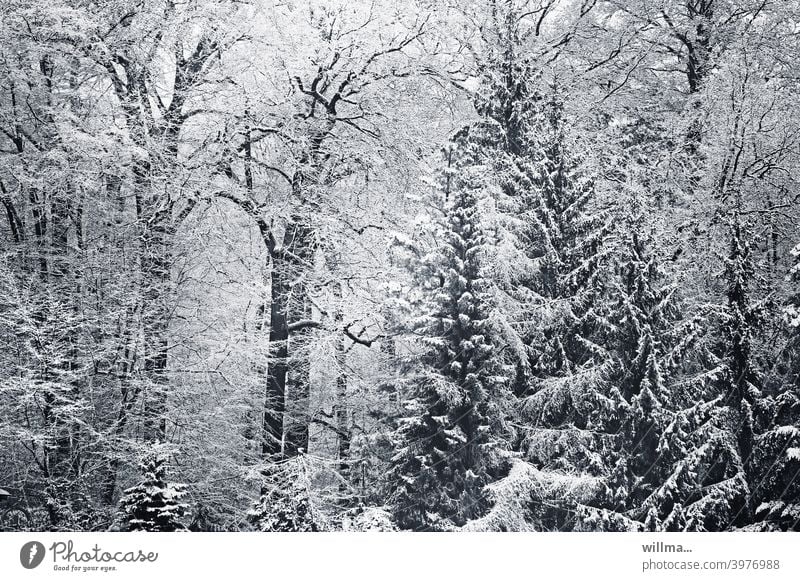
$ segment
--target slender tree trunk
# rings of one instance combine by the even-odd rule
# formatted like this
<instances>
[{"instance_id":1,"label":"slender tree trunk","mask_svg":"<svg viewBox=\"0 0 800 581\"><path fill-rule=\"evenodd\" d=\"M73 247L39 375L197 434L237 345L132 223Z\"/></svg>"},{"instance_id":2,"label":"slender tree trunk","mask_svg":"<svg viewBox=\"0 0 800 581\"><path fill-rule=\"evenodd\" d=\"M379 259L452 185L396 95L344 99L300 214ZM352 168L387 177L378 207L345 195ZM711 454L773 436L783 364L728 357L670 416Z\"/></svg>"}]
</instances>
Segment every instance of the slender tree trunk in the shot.
<instances>
[{"instance_id":1,"label":"slender tree trunk","mask_svg":"<svg viewBox=\"0 0 800 581\"><path fill-rule=\"evenodd\" d=\"M339 471L343 478L347 478L350 470L350 448L351 442L350 421L348 409L347 388L347 379L344 371L340 370L337 376L336 383L336 405L334 413L338 437L337 453L339 465ZM343 351L340 347L337 353L337 358L340 362L340 364L344 362Z\"/></svg>"},{"instance_id":2,"label":"slender tree trunk","mask_svg":"<svg viewBox=\"0 0 800 581\"><path fill-rule=\"evenodd\" d=\"M145 415L143 425L144 439L152 441L166 441L166 419L169 382L167 377L168 355L168 330L170 315L168 305L170 274L169 254L164 232L156 230L151 226L145 233L145 244L142 268L145 282L143 315L144 371L148 382L144 405Z\"/></svg>"},{"instance_id":3,"label":"slender tree trunk","mask_svg":"<svg viewBox=\"0 0 800 581\"><path fill-rule=\"evenodd\" d=\"M349 412L348 408L346 363L345 337L343 336L337 340L335 357L336 365L336 398L334 408L334 419L337 431L337 456L340 474L343 480L348 480L350 469L350 445L351 441ZM337 306L336 316L337 330L343 323L343 315L341 307ZM336 284L335 289L335 294L337 301L341 301L343 293L341 284Z\"/></svg>"},{"instance_id":4,"label":"slender tree trunk","mask_svg":"<svg viewBox=\"0 0 800 581\"><path fill-rule=\"evenodd\" d=\"M132 410L132 406L138 398L139 388L132 385L131 380L137 355L135 337L139 325L134 323L137 319L137 314L141 312L141 301L137 300L134 306L126 309L125 318L119 322L118 330L114 337L119 360L116 371L121 397L114 424L111 432L113 436L106 449L105 453L108 458L102 487L104 501L109 505L113 505L117 486L117 474L121 463L119 447L122 443ZM105 242L108 247L124 250L127 244L121 232L125 219L126 204L125 197L122 193L122 179L118 176L109 173L105 178L108 199L113 202L115 210L113 220L109 220L107 227L110 233ZM121 269L127 268L128 264L120 264Z\"/></svg>"}]
</instances>

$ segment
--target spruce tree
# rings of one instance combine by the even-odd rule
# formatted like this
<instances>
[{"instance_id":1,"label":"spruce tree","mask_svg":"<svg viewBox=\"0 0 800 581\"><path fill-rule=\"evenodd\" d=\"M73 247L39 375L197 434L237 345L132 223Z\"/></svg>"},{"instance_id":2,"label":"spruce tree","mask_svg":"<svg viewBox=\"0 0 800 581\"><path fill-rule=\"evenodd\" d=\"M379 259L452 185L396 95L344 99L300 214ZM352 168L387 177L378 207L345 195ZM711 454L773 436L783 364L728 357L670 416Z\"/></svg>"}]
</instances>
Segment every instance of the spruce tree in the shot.
<instances>
[{"instance_id":1,"label":"spruce tree","mask_svg":"<svg viewBox=\"0 0 800 581\"><path fill-rule=\"evenodd\" d=\"M182 501L186 494L185 485L168 482L166 474L167 454L163 448L155 447L144 456L140 465L142 476L138 483L124 491L119 507L129 531L172 532L186 529L181 520L189 506Z\"/></svg>"},{"instance_id":2,"label":"spruce tree","mask_svg":"<svg viewBox=\"0 0 800 581\"><path fill-rule=\"evenodd\" d=\"M756 530L789 530L800 531L800 439L800 244L791 251L794 261L786 280L791 286L783 309L786 335L786 340L780 363L783 370L777 381L777 388L754 407L755 422L757 430L750 465L752 504L754 508L754 523L750 528Z\"/></svg>"},{"instance_id":3,"label":"spruce tree","mask_svg":"<svg viewBox=\"0 0 800 581\"><path fill-rule=\"evenodd\" d=\"M676 286L670 282L658 254L652 229L644 214L640 193L633 191L621 213L618 256L619 261L611 295L615 298L610 318L615 332L610 343L615 363L608 379L619 391L624 403L620 429L619 448L615 453L617 465L610 481L618 499L614 509L620 511L631 511L645 521L645 528L657 530L658 512L651 508L637 514L636 508L648 497L663 474L663 468L658 450L659 440L665 425L671 401L668 385L673 369L679 316ZM683 351L689 343L683 335Z\"/></svg>"},{"instance_id":4,"label":"spruce tree","mask_svg":"<svg viewBox=\"0 0 800 581\"><path fill-rule=\"evenodd\" d=\"M524 241L534 266L526 286L537 297L527 315L538 324L528 336L531 375L522 407L524 420L528 425L522 445L526 457L538 467L564 474L577 474L606 479L614 468L612 451L615 447L625 404L617 388L608 381L614 360L608 346L612 334L606 298L611 270L606 260L610 250L611 223L608 212L599 204L594 181L582 166L584 162L570 152L563 109L557 91L551 88L552 96L540 102L540 110L532 125L536 147L531 147L531 162L537 169L522 196L526 210L522 217L526 226ZM550 527L571 528L584 520L582 507L573 506L567 510L555 508ZM611 489L603 488L586 510L613 505Z\"/></svg>"},{"instance_id":5,"label":"spruce tree","mask_svg":"<svg viewBox=\"0 0 800 581\"><path fill-rule=\"evenodd\" d=\"M783 311L786 328L788 332L785 354L788 361L788 371L786 375L786 382L796 391L800 391L800 243L790 251L794 262L787 276L787 281L792 286Z\"/></svg>"},{"instance_id":6,"label":"spruce tree","mask_svg":"<svg viewBox=\"0 0 800 581\"><path fill-rule=\"evenodd\" d=\"M735 211L730 221L730 244L720 279L724 284L724 303L713 309L711 338L713 342L704 355L705 372L683 379L684 394L673 394L669 410L671 419L664 429L659 442L660 460L666 471L659 484L644 504L658 515L662 530L719 531L742 525L750 520L752 511L750 463L754 442L752 406L760 406L759 376L753 361L752 350L762 306L751 301L750 292L756 278L749 243L749 231Z\"/></svg>"},{"instance_id":7,"label":"spruce tree","mask_svg":"<svg viewBox=\"0 0 800 581\"><path fill-rule=\"evenodd\" d=\"M723 357L724 373L720 376L721 387L724 393L724 402L737 418L735 432L742 463L748 461L753 445L751 408L760 394L759 386L761 378L754 364L753 349L754 335L763 319L763 306L750 301L751 284L756 276L749 241L753 235L742 222L738 211L732 219L730 253L726 263L725 272L727 307L723 322Z\"/></svg>"},{"instance_id":8,"label":"spruce tree","mask_svg":"<svg viewBox=\"0 0 800 581\"><path fill-rule=\"evenodd\" d=\"M503 497L508 491L535 490L537 498L524 500L530 507L524 520L534 528L572 528L583 505L610 505L611 492L602 481L614 467L606 461L615 445L622 399L605 378L613 361L603 342L609 331L603 300L608 272L604 262L611 248L607 243L612 230L608 212L603 208L587 160L575 154L558 83L544 81L540 64L525 46L529 36L521 6L514 3L492 3L490 19L483 32L488 44L480 60L481 80L474 106L480 118L473 131L483 164L490 170L498 187L492 190L498 212L492 219L497 226L500 252L496 254L493 281L503 311L500 341L517 366L512 390L520 399L518 423L520 432L513 445L521 454L505 483L491 489L498 506L512 501ZM521 520L497 525L501 528L519 529ZM537 484L527 487L520 482L534 476Z\"/></svg>"},{"instance_id":9,"label":"spruce tree","mask_svg":"<svg viewBox=\"0 0 800 581\"><path fill-rule=\"evenodd\" d=\"M531 339L541 323L531 316L531 308L541 300L532 281L537 269L537 256L530 238L533 233L526 217L534 201L528 194L540 175L541 144L536 135L544 124L542 120L542 75L535 62L524 48L524 30L518 7L514 3L491 2L491 18L484 31L487 41L478 63L480 84L474 98L474 107L479 119L470 128L471 140L493 183L491 192L496 204L496 214L490 218L498 237L498 247L491 261L492 276L495 287L504 345L514 357L515 373L512 389L518 396L529 392L531 377Z\"/></svg>"},{"instance_id":10,"label":"spruce tree","mask_svg":"<svg viewBox=\"0 0 800 581\"><path fill-rule=\"evenodd\" d=\"M266 478L259 500L248 514L248 519L259 532L315 532L322 529L318 521L322 520L311 500L310 468L305 456L301 455L270 466L265 473Z\"/></svg>"},{"instance_id":11,"label":"spruce tree","mask_svg":"<svg viewBox=\"0 0 800 581\"><path fill-rule=\"evenodd\" d=\"M584 160L573 154L568 139L563 105L557 87L553 86L549 98L542 101L530 129L535 135L530 154L536 170L522 198L527 209L523 219L527 222L527 246L538 267L529 284L555 315L544 331L542 341L534 351L534 368L540 377L569 374L589 362L602 363L607 355L598 342L606 333L603 323L602 300L607 283L605 261L610 251L608 240L612 232L610 214L599 202L594 178L582 167Z\"/></svg>"},{"instance_id":12,"label":"spruce tree","mask_svg":"<svg viewBox=\"0 0 800 581\"><path fill-rule=\"evenodd\" d=\"M405 415L400 421L396 436L399 450L393 459L391 478L393 484L392 501L394 516L400 528L408 530L446 530L461 526L486 511L488 503L484 488L495 476L502 463L497 437L501 420L499 416L505 380L493 338L489 281L484 278L482 265L490 238L482 226L480 216L481 188L470 164L468 132L461 132L459 169L446 180L442 215L434 224L435 248L412 262L424 290L423 314L411 324L421 352L414 355L418 363L410 382L410 391L404 399Z\"/></svg>"}]
</instances>

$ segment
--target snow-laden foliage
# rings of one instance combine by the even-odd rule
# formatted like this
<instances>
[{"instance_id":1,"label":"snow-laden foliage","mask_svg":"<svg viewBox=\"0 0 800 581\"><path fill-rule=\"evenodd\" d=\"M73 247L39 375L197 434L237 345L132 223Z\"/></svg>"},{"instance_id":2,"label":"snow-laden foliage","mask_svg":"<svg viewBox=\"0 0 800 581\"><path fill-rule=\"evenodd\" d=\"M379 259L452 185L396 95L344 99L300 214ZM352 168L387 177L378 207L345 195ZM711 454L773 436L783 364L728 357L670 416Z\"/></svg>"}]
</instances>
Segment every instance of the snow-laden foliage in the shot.
<instances>
[{"instance_id":1,"label":"snow-laden foliage","mask_svg":"<svg viewBox=\"0 0 800 581\"><path fill-rule=\"evenodd\" d=\"M311 498L311 476L309 464L303 457L297 457L271 468L266 475L260 498L254 507L248 512L248 519L259 532L307 532L324 530L324 519Z\"/></svg>"},{"instance_id":2,"label":"snow-laden foliage","mask_svg":"<svg viewBox=\"0 0 800 581\"><path fill-rule=\"evenodd\" d=\"M532 464L520 459L513 459L508 475L486 488L492 503L492 509L485 515L468 523L463 529L473 531L528 531L559 530L559 519L556 515L562 512L572 513L576 507L584 507L603 492L604 486L602 478L587 476L576 476L556 471L541 471Z\"/></svg>"},{"instance_id":3,"label":"snow-laden foliage","mask_svg":"<svg viewBox=\"0 0 800 581\"><path fill-rule=\"evenodd\" d=\"M442 187L434 191L433 199L441 199L431 238L437 242L434 248L419 247L409 263L424 292L419 315L410 322L410 334L419 346L406 389L401 390L404 409L396 433L398 450L392 460L392 501L395 518L400 528L415 530L448 530L462 525L486 511L487 503L484 488L501 468L502 417L507 380L505 367L497 354L498 346L490 316L492 310L490 282L484 277L484 265L491 238L481 221L482 186L471 175L480 167L471 150L476 147L468 132L462 132L454 140L459 177L444 173Z\"/></svg>"},{"instance_id":4,"label":"snow-laden foliage","mask_svg":"<svg viewBox=\"0 0 800 581\"><path fill-rule=\"evenodd\" d=\"M374 532L393 532L398 530L392 518L391 513L384 508L380 507L371 507L359 506L348 514L345 518L342 527L343 531Z\"/></svg>"},{"instance_id":5,"label":"snow-laden foliage","mask_svg":"<svg viewBox=\"0 0 800 581\"><path fill-rule=\"evenodd\" d=\"M170 455L165 447L156 446L145 454L140 464L140 480L132 487L125 489L119 504L119 508L125 528L130 531L169 532L185 530L183 519L189 506L184 501L186 497L186 485L167 481L167 466Z\"/></svg>"},{"instance_id":6,"label":"snow-laden foliage","mask_svg":"<svg viewBox=\"0 0 800 581\"><path fill-rule=\"evenodd\" d=\"M798 2L659 0L593 1L271 0L105 1L5 0L0 19L0 485L47 530L105 530L130 509L135 526L205 530L798 530L800 508L800 240L800 152ZM138 467L147 450L169 450L170 463L157 457ZM188 487L171 486L164 469Z\"/></svg>"}]
</instances>

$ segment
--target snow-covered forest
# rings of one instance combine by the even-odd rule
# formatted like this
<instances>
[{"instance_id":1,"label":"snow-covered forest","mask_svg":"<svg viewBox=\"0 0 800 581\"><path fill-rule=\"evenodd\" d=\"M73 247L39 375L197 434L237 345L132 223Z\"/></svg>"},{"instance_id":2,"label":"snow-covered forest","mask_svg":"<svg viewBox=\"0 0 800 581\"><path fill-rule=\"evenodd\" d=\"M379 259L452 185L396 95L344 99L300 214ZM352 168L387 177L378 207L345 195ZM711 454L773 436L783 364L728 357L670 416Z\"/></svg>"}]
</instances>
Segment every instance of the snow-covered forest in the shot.
<instances>
[{"instance_id":1,"label":"snow-covered forest","mask_svg":"<svg viewBox=\"0 0 800 581\"><path fill-rule=\"evenodd\" d=\"M254 531L800 531L800 1L791 0L4 0L0 12L0 487L6 491L0 529Z\"/></svg>"}]
</instances>

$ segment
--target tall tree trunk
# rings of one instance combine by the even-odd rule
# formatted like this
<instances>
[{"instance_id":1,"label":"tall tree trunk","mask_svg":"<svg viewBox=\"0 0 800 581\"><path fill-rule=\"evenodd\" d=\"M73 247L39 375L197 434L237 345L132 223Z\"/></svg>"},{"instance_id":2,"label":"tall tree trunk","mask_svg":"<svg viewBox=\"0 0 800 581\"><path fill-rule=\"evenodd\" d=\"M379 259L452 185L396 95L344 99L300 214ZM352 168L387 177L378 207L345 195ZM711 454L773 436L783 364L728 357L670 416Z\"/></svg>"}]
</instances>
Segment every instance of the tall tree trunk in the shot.
<instances>
[{"instance_id":1,"label":"tall tree trunk","mask_svg":"<svg viewBox=\"0 0 800 581\"><path fill-rule=\"evenodd\" d=\"M144 404L143 437L149 441L166 441L166 421L169 381L167 376L168 354L169 300L170 268L169 235L166 216L160 216L147 225L144 234L144 254L142 262L143 279L145 286L143 293L143 333L144 355L143 362L145 375L148 381Z\"/></svg>"},{"instance_id":2,"label":"tall tree trunk","mask_svg":"<svg viewBox=\"0 0 800 581\"><path fill-rule=\"evenodd\" d=\"M283 455L283 443L285 398L288 367L288 299L289 289L286 264L282 254L274 252L272 257L270 310L269 356L263 413L263 428L262 455L265 460L280 460Z\"/></svg>"},{"instance_id":3,"label":"tall tree trunk","mask_svg":"<svg viewBox=\"0 0 800 581\"><path fill-rule=\"evenodd\" d=\"M348 410L346 362L346 340L344 334L337 340L335 349L336 375L336 388L334 410L334 420L337 432L337 456L339 472L344 481L349 480L350 464L350 446L351 440L349 415ZM336 317L336 326L338 330L342 325L344 317L341 306L337 304ZM342 283L335 285L334 292L338 303L342 300L343 292Z\"/></svg>"},{"instance_id":4,"label":"tall tree trunk","mask_svg":"<svg viewBox=\"0 0 800 581\"><path fill-rule=\"evenodd\" d=\"M310 367L311 363L304 350L309 337L309 330L307 326L291 332L289 342L290 352L288 362L288 370L289 386L285 432L285 452L288 457L296 456L302 452L308 452L309 446L310 398ZM292 291L296 302L291 319L291 323L302 325L304 321L311 320L312 310L306 296L307 290L304 282L294 284Z\"/></svg>"},{"instance_id":5,"label":"tall tree trunk","mask_svg":"<svg viewBox=\"0 0 800 581\"><path fill-rule=\"evenodd\" d=\"M264 457L276 457L295 456L301 449L308 450L308 411L309 379L307 362L298 360L292 363L290 349L290 324L297 324L294 337L305 329L304 316L311 316L306 283L303 279L312 254L313 230L301 219L294 217L285 228L282 247L272 252L270 323L270 359L268 367L264 415ZM293 417L287 420L286 413L290 407ZM291 404L287 403L287 395L292 398Z\"/></svg>"}]
</instances>

